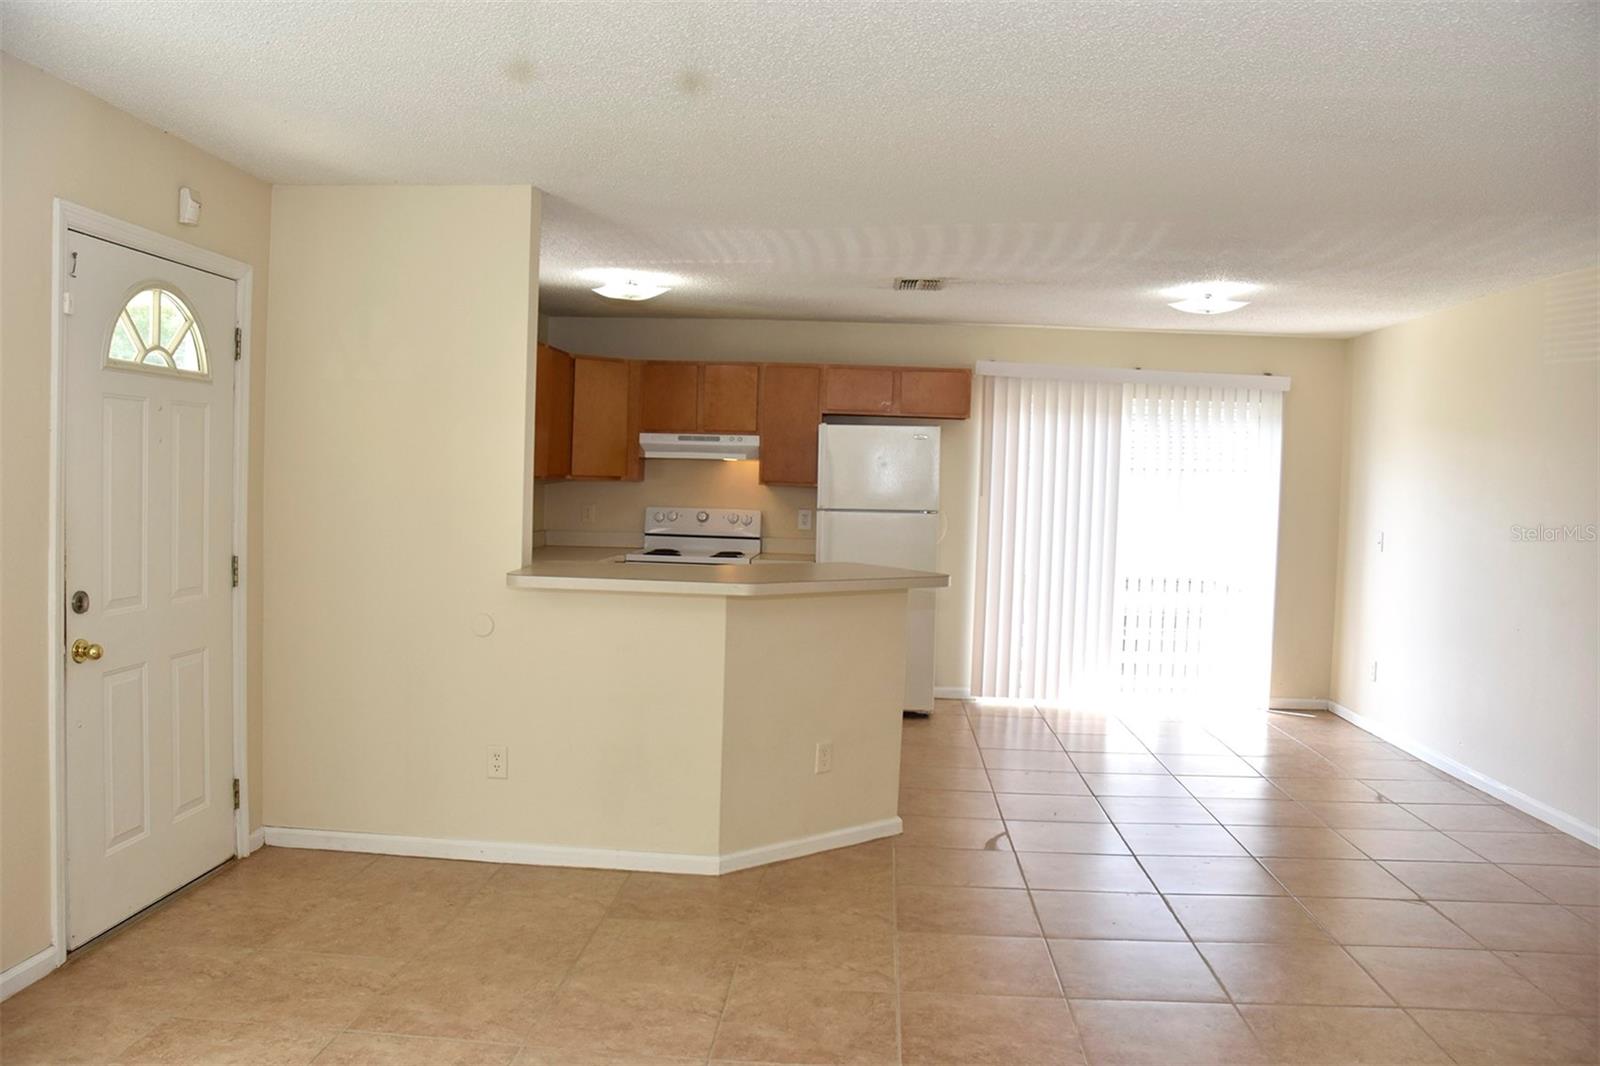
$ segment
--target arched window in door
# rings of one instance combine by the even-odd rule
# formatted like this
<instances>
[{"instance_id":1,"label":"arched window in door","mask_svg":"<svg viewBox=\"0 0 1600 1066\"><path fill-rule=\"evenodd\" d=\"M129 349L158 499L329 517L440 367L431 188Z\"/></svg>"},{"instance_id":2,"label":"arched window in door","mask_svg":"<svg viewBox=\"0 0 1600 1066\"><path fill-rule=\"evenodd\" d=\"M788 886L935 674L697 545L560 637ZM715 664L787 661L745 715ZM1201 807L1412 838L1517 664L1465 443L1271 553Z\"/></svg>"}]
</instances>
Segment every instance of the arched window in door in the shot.
<instances>
[{"instance_id":1,"label":"arched window in door","mask_svg":"<svg viewBox=\"0 0 1600 1066\"><path fill-rule=\"evenodd\" d=\"M205 347L200 328L188 306L175 292L159 287L150 287L137 292L125 305L112 332L107 358L109 365L143 369L172 371L183 375L206 376L208 372Z\"/></svg>"}]
</instances>

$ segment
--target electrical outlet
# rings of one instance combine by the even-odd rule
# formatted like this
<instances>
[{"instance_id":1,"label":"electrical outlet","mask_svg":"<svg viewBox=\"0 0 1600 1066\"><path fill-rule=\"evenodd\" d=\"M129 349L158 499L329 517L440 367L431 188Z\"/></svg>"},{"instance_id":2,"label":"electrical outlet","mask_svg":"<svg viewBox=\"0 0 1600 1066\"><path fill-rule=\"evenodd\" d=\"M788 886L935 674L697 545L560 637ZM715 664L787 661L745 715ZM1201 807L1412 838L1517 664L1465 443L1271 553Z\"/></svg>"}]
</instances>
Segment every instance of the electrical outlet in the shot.
<instances>
[{"instance_id":1,"label":"electrical outlet","mask_svg":"<svg viewBox=\"0 0 1600 1066\"><path fill-rule=\"evenodd\" d=\"M810 509L799 509L797 512L797 528L801 531L810 531L813 527L813 511Z\"/></svg>"},{"instance_id":2,"label":"electrical outlet","mask_svg":"<svg viewBox=\"0 0 1600 1066\"><path fill-rule=\"evenodd\" d=\"M815 750L814 773L819 774L831 772L833 764L833 745L831 740L817 743Z\"/></svg>"},{"instance_id":3,"label":"electrical outlet","mask_svg":"<svg viewBox=\"0 0 1600 1066\"><path fill-rule=\"evenodd\" d=\"M487 750L487 769L486 776L491 779L504 779L508 777L507 764L507 748L502 745L490 745Z\"/></svg>"},{"instance_id":4,"label":"electrical outlet","mask_svg":"<svg viewBox=\"0 0 1600 1066\"><path fill-rule=\"evenodd\" d=\"M1377 682L1378 678L1378 661L1373 659L1371 666L1371 682Z\"/></svg>"},{"instance_id":5,"label":"electrical outlet","mask_svg":"<svg viewBox=\"0 0 1600 1066\"><path fill-rule=\"evenodd\" d=\"M580 524L587 526L595 526L598 522L598 509L596 504L586 504L581 506L580 515Z\"/></svg>"}]
</instances>

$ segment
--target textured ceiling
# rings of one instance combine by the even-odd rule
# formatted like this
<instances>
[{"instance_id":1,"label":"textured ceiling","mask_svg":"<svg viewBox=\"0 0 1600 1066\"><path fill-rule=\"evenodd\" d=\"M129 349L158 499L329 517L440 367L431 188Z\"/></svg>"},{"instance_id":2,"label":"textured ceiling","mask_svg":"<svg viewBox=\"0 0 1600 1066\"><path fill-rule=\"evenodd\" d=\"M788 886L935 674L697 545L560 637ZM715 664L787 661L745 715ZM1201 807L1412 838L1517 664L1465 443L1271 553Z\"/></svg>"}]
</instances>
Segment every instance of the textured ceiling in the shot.
<instances>
[{"instance_id":1,"label":"textured ceiling","mask_svg":"<svg viewBox=\"0 0 1600 1066\"><path fill-rule=\"evenodd\" d=\"M1351 334L1596 260L1599 26L1594 2L1386 2L858 3L293 4L289 3L0 3L0 46L275 183L532 183L547 192L541 287L550 314L734 315ZM1263 286L1245 310L1209 319L1169 310L1155 289L1222 276ZM599 299L576 272L614 265L676 274L676 291L636 308ZM897 275L950 277L943 293L892 293Z\"/></svg>"}]
</instances>

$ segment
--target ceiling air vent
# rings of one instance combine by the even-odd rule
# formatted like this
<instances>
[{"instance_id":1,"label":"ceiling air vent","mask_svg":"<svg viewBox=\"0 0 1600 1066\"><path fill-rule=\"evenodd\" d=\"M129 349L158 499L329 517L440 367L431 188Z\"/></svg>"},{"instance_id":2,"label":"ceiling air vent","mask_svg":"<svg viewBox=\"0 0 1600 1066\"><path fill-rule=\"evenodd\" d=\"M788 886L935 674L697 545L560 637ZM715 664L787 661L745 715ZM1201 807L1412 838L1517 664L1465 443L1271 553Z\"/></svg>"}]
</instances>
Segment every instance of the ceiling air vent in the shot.
<instances>
[{"instance_id":1,"label":"ceiling air vent","mask_svg":"<svg viewBox=\"0 0 1600 1066\"><path fill-rule=\"evenodd\" d=\"M945 282L942 278L896 278L894 282L894 290L899 291L937 291L943 289Z\"/></svg>"}]
</instances>

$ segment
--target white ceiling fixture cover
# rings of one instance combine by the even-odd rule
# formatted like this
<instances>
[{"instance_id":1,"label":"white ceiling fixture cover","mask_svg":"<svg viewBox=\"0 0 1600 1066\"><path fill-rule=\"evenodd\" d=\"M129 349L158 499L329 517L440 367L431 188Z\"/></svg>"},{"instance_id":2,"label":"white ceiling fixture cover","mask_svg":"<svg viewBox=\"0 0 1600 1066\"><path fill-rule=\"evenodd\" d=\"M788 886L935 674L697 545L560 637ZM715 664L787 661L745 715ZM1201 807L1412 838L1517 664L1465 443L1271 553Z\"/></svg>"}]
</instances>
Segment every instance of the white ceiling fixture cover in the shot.
<instances>
[{"instance_id":1,"label":"white ceiling fixture cover","mask_svg":"<svg viewBox=\"0 0 1600 1066\"><path fill-rule=\"evenodd\" d=\"M624 279L616 281L608 282L591 290L597 294L612 299L632 301L642 301L651 299L669 292L669 288L651 284L633 279Z\"/></svg>"},{"instance_id":2,"label":"white ceiling fixture cover","mask_svg":"<svg viewBox=\"0 0 1600 1066\"><path fill-rule=\"evenodd\" d=\"M413 3L288 4L255 0L127 3L0 0L5 50L274 183L530 183L544 191L541 309L552 315L652 314L970 322L1349 335L1597 261L1600 7L1589 0L1327 2L1275 0L1079 3ZM1251 277L1271 293L1226 316L1179 316L1149 293L1172 278ZM582 272L601 263L678 277L671 299L637 306L597 296ZM896 293L895 278L946 278L940 292Z\"/></svg>"},{"instance_id":3,"label":"white ceiling fixture cover","mask_svg":"<svg viewBox=\"0 0 1600 1066\"><path fill-rule=\"evenodd\" d=\"M1227 281L1215 281L1187 284L1164 290L1163 295L1175 299L1167 305L1179 311L1205 315L1226 313L1247 307L1250 303L1237 298L1258 291L1261 286Z\"/></svg>"}]
</instances>

